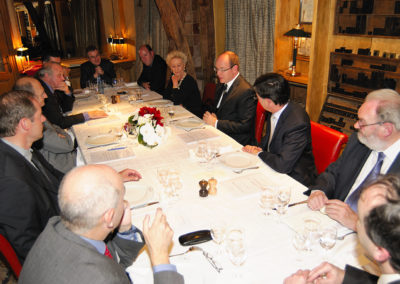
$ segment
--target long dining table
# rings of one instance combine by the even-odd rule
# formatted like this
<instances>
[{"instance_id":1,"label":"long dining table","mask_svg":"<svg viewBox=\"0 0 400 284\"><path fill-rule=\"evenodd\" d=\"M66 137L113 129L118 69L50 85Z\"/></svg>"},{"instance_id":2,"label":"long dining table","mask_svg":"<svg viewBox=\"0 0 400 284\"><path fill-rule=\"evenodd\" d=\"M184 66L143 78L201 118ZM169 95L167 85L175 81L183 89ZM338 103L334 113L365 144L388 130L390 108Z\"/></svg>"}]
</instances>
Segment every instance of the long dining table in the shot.
<instances>
[{"instance_id":1,"label":"long dining table","mask_svg":"<svg viewBox=\"0 0 400 284\"><path fill-rule=\"evenodd\" d=\"M317 220L319 227L336 226L339 237L349 231L319 211L311 211L305 203L290 207L285 215L279 216L276 212L269 216L265 216L259 204L261 186L286 186L291 188L291 203L302 201L308 198L303 194L305 187L287 175L278 173L265 164L256 156L250 157L241 152L242 145L213 127L203 124L201 120L180 106L173 106L174 114L173 118L165 118L167 132L162 142L157 147L151 148L138 144L136 139L121 133L122 126L135 110L143 106L158 107L166 117L168 106L159 94L141 89L135 83L119 89L120 97L120 102L106 106L108 117L73 126L73 131L77 140L84 164L97 163L104 163L118 170L129 168L138 170L143 177L139 182L126 182L126 198L133 206L159 200L157 204L132 210L133 224L140 229L144 218L147 214L153 217L157 206L162 208L174 233L171 255L186 252L189 247L180 245L178 239L180 235L199 230L207 230L217 227L227 229L240 228L244 233L245 247L247 256L242 265L236 266L231 262L223 246L211 241L195 245L201 249L170 258L171 263L175 264L179 273L184 275L186 283L282 283L285 277L300 269L311 269L319 264L325 259L342 268L347 264L359 267L370 265L369 260L363 256L363 251L358 242L356 234L350 234L342 240L337 240L335 246L326 254L320 246L317 239L306 251L297 251L292 243L296 232L303 229L305 220L310 219ZM142 283L152 283L152 270L148 254L145 249L127 270L135 284ZM174 198L165 198L165 189L157 175L161 169L169 169L178 174L182 187ZM94 109L104 108L94 94L77 97L73 112L80 112ZM207 163L197 156L198 147L202 140L219 148L219 155ZM217 179L217 195L199 196L199 182L211 178ZM237 173L235 156L254 168ZM93 137L101 137L115 135L115 139L108 143L93 145ZM138 89L142 92L142 100L129 100ZM189 127L180 121L197 121L199 127ZM107 89L105 95L110 96L117 93L117 89ZM203 254L203 251L214 261L214 267ZM215 266L223 269L218 272Z\"/></svg>"}]
</instances>

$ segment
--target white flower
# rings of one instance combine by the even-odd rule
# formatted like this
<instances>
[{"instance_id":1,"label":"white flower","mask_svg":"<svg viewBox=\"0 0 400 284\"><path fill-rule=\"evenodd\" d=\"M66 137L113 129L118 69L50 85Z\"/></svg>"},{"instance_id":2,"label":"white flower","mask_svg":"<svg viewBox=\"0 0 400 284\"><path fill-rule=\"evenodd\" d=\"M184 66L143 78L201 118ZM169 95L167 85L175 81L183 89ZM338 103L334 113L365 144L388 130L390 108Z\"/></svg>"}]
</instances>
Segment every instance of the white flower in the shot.
<instances>
[{"instance_id":1,"label":"white flower","mask_svg":"<svg viewBox=\"0 0 400 284\"><path fill-rule=\"evenodd\" d=\"M156 134L161 138L165 135L165 131L164 127L163 127L159 125L157 125L155 129Z\"/></svg>"},{"instance_id":2,"label":"white flower","mask_svg":"<svg viewBox=\"0 0 400 284\"><path fill-rule=\"evenodd\" d=\"M141 133L143 137L143 141L150 146L152 146L156 145L161 141L157 134L156 135L155 130L150 123L145 123L140 129L140 135Z\"/></svg>"}]
</instances>

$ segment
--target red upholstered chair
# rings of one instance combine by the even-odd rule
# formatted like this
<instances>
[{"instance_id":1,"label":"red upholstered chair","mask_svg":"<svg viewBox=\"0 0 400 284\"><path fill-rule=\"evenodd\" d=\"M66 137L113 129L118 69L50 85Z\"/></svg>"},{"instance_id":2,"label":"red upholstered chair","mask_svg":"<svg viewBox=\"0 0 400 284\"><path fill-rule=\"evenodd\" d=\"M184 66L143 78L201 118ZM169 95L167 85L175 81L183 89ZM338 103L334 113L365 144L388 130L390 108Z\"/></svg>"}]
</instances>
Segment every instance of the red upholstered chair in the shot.
<instances>
[{"instance_id":1,"label":"red upholstered chair","mask_svg":"<svg viewBox=\"0 0 400 284\"><path fill-rule=\"evenodd\" d=\"M14 250L10 244L4 236L0 235L0 252L4 257L13 271L13 272L17 278L19 277L22 267L18 258Z\"/></svg>"},{"instance_id":2,"label":"red upholstered chair","mask_svg":"<svg viewBox=\"0 0 400 284\"><path fill-rule=\"evenodd\" d=\"M258 143L262 142L261 141L264 125L266 116L266 112L260 103L258 101L257 106L256 112L255 129L255 137Z\"/></svg>"},{"instance_id":3,"label":"red upholstered chair","mask_svg":"<svg viewBox=\"0 0 400 284\"><path fill-rule=\"evenodd\" d=\"M311 121L311 132L313 153L318 174L322 173L332 162L336 161L340 154L341 150L344 145L348 140L348 136L340 132L326 126L319 124L315 122Z\"/></svg>"},{"instance_id":4,"label":"red upholstered chair","mask_svg":"<svg viewBox=\"0 0 400 284\"><path fill-rule=\"evenodd\" d=\"M213 105L214 101L214 100L216 85L215 83L207 83L205 86L203 94L202 101L203 105L207 105L209 106Z\"/></svg>"}]
</instances>

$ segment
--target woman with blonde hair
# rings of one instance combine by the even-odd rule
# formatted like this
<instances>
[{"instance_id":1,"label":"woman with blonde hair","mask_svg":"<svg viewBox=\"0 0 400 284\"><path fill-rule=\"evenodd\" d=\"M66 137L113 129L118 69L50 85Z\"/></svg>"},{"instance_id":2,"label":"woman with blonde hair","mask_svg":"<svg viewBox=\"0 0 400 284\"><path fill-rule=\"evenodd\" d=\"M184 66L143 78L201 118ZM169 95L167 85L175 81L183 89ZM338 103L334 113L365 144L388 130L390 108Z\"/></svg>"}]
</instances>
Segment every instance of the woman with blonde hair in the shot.
<instances>
[{"instance_id":1,"label":"woman with blonde hair","mask_svg":"<svg viewBox=\"0 0 400 284\"><path fill-rule=\"evenodd\" d=\"M176 50L170 52L167 56L166 61L171 70L171 77L165 90L163 94L165 99L169 99L173 101L175 105L181 105L194 114L199 117L202 117L202 104L199 90L196 81L193 77L186 73L186 69L187 57L183 52Z\"/></svg>"}]
</instances>

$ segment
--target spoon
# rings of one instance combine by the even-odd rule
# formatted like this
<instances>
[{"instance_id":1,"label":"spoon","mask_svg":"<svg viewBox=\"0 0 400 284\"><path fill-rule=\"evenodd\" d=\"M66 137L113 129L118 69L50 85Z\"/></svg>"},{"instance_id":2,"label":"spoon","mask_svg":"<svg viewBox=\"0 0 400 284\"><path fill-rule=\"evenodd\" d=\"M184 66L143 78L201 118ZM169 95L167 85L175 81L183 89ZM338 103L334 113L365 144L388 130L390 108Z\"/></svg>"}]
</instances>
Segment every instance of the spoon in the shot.
<instances>
[{"instance_id":1,"label":"spoon","mask_svg":"<svg viewBox=\"0 0 400 284\"><path fill-rule=\"evenodd\" d=\"M234 173L241 174L243 171L253 169L257 169L260 167L256 166L252 166L254 167L250 167L241 169L237 169L233 170Z\"/></svg>"}]
</instances>

